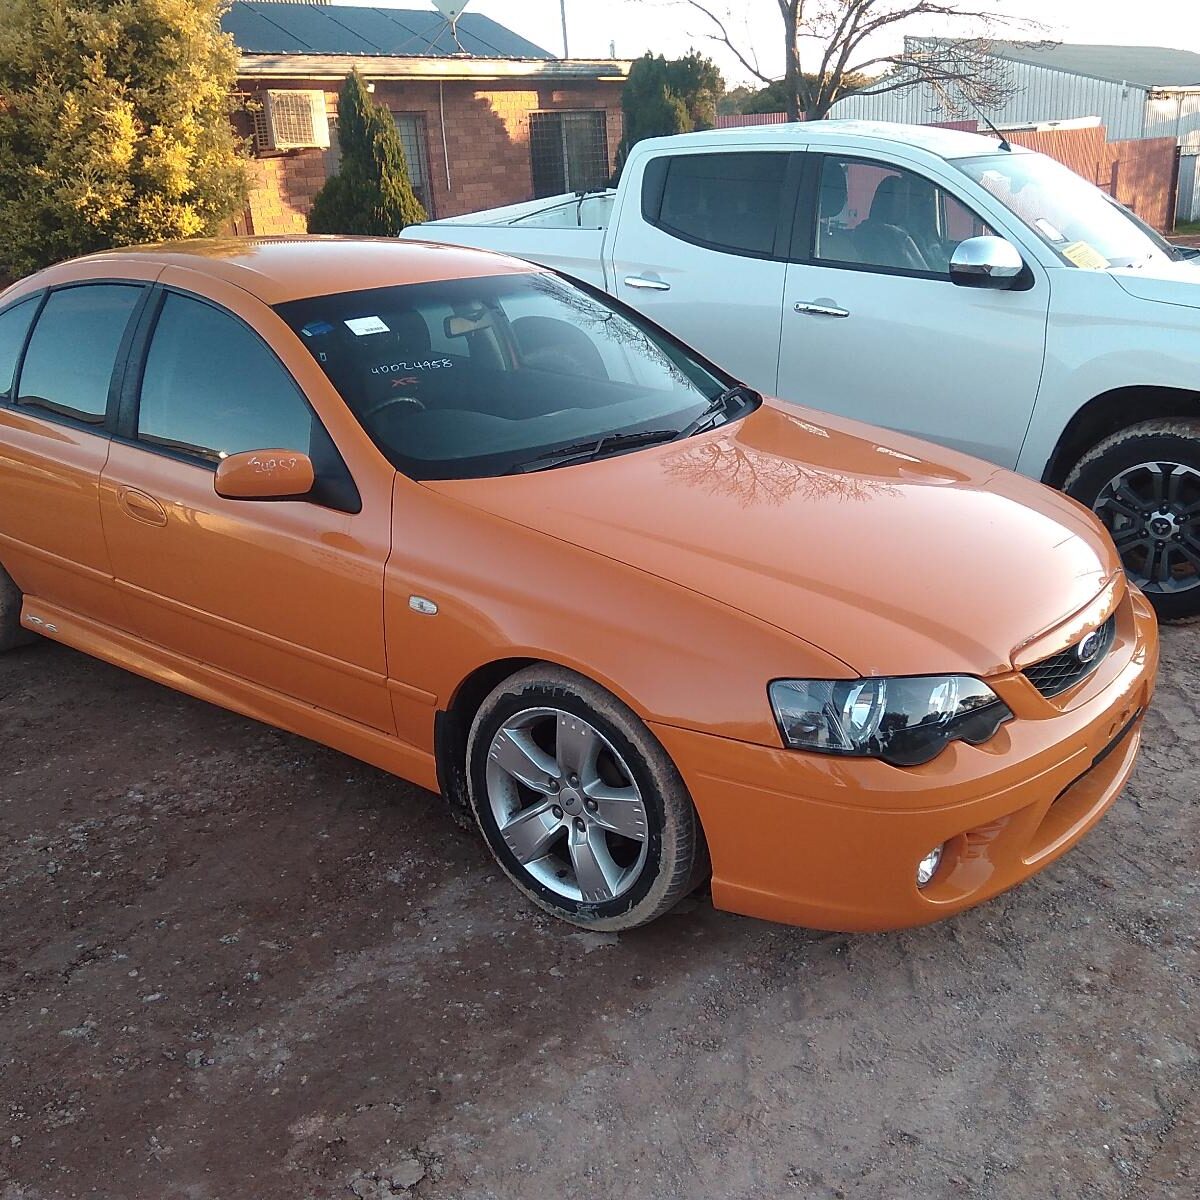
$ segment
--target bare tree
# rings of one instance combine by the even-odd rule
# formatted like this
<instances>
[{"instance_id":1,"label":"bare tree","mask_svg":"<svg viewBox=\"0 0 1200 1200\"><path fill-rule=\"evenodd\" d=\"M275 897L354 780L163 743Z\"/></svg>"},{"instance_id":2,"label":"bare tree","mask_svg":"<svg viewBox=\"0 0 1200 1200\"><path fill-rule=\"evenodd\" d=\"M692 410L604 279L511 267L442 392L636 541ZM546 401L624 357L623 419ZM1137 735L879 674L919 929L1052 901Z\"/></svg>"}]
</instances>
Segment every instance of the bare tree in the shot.
<instances>
[{"instance_id":1,"label":"bare tree","mask_svg":"<svg viewBox=\"0 0 1200 1200\"><path fill-rule=\"evenodd\" d=\"M784 25L785 91L789 118L822 119L844 94L877 95L925 83L930 85L951 112L994 108L1014 92L1008 71L989 53L997 33L1040 33L1044 28L1035 21L1003 16L993 7L978 8L960 0L775 0ZM906 38L903 51L884 55L870 49L873 40L916 18L937 18L961 21L971 36L951 38ZM766 84L774 81L760 69L752 49L739 46L727 28L731 14L701 0L682 0L708 21L706 36L726 47L749 73ZM866 74L873 78L867 86L848 87L848 81ZM802 49L810 67L807 73L802 66Z\"/></svg>"}]
</instances>

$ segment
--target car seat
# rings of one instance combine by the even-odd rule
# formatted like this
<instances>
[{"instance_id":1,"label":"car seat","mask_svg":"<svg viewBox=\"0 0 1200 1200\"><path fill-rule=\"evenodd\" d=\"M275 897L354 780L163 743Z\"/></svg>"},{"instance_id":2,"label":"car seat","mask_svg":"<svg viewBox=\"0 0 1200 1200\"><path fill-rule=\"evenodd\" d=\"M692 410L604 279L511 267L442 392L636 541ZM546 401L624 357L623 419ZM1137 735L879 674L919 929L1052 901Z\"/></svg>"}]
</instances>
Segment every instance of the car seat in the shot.
<instances>
[{"instance_id":1,"label":"car seat","mask_svg":"<svg viewBox=\"0 0 1200 1200\"><path fill-rule=\"evenodd\" d=\"M873 196L868 217L857 227L856 236L865 261L881 266L924 271L930 269L930 259L936 262L940 256L935 248L938 242L934 217L936 201L933 188L909 175L891 174L880 181Z\"/></svg>"},{"instance_id":2,"label":"car seat","mask_svg":"<svg viewBox=\"0 0 1200 1200\"><path fill-rule=\"evenodd\" d=\"M587 334L567 321L543 316L527 316L514 319L511 327L523 363L530 368L605 380L610 379L601 355Z\"/></svg>"},{"instance_id":3,"label":"car seat","mask_svg":"<svg viewBox=\"0 0 1200 1200\"><path fill-rule=\"evenodd\" d=\"M818 199L818 213L815 254L818 259L846 262L859 262L854 233L837 221L846 209L848 198L848 191L845 167L831 159L827 159L822 169Z\"/></svg>"}]
</instances>

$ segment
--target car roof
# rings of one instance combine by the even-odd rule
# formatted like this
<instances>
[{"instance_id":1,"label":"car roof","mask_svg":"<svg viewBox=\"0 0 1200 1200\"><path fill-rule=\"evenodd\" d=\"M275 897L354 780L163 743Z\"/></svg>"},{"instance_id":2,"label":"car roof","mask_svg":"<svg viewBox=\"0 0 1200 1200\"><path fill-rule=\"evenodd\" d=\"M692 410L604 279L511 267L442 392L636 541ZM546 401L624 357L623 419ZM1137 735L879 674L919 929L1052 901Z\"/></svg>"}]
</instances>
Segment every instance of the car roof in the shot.
<instances>
[{"instance_id":1,"label":"car roof","mask_svg":"<svg viewBox=\"0 0 1200 1200\"><path fill-rule=\"evenodd\" d=\"M717 129L649 140L644 145L657 149L682 148L704 144L717 145L733 140L746 144L777 144L784 142L817 146L824 142L859 142L872 145L887 144L921 149L945 159L972 157L994 154L998 149L998 139L993 135L985 135L937 126L841 119L809 122L784 122L754 126ZM1028 153L1024 148L1014 146L1013 153Z\"/></svg>"},{"instance_id":2,"label":"car roof","mask_svg":"<svg viewBox=\"0 0 1200 1200\"><path fill-rule=\"evenodd\" d=\"M199 275L231 283L270 305L308 297L381 287L540 270L531 264L487 251L401 239L298 236L201 239L131 247L99 253L48 268L28 281L50 287L59 281L56 274L77 283L80 263L89 265L97 278L121 278L123 264L177 266Z\"/></svg>"}]
</instances>

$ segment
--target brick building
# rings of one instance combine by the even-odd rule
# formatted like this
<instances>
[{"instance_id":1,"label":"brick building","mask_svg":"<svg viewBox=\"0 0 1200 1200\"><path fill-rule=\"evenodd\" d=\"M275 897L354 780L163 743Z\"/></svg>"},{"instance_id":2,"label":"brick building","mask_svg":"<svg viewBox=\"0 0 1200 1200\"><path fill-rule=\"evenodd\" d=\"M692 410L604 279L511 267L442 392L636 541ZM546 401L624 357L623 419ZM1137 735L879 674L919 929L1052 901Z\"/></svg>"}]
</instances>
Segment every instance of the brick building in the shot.
<instances>
[{"instance_id":1,"label":"brick building","mask_svg":"<svg viewBox=\"0 0 1200 1200\"><path fill-rule=\"evenodd\" d=\"M484 16L465 12L453 26L437 12L259 0L238 0L222 20L240 50L237 126L255 145L248 210L236 224L239 232L262 234L304 233L311 199L338 162L336 95L346 75L356 66L374 89L374 99L391 109L403 141L415 190L431 216L443 217L565 191L605 186L621 134L620 92L630 64L619 60L561 60Z\"/></svg>"}]
</instances>

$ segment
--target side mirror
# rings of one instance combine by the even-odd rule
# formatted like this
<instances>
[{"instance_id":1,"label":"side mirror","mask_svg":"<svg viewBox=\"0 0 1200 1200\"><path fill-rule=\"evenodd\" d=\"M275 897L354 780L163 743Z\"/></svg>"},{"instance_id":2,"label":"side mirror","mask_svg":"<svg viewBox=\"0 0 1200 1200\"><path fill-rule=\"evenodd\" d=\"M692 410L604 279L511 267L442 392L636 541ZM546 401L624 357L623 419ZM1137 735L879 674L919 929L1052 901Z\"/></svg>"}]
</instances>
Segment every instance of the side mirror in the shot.
<instances>
[{"instance_id":1,"label":"side mirror","mask_svg":"<svg viewBox=\"0 0 1200 1200\"><path fill-rule=\"evenodd\" d=\"M980 236L963 240L954 250L949 267L951 280L960 286L979 288L1008 289L1013 287L1026 268L1020 253L1012 243L1003 238L994 236Z\"/></svg>"},{"instance_id":2,"label":"side mirror","mask_svg":"<svg viewBox=\"0 0 1200 1200\"><path fill-rule=\"evenodd\" d=\"M292 499L306 496L314 487L315 475L312 463L307 454L281 449L268 449L231 454L220 462L213 485L217 494L226 499L264 500Z\"/></svg>"}]
</instances>

